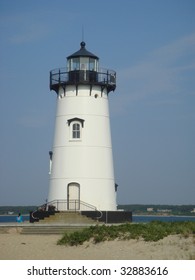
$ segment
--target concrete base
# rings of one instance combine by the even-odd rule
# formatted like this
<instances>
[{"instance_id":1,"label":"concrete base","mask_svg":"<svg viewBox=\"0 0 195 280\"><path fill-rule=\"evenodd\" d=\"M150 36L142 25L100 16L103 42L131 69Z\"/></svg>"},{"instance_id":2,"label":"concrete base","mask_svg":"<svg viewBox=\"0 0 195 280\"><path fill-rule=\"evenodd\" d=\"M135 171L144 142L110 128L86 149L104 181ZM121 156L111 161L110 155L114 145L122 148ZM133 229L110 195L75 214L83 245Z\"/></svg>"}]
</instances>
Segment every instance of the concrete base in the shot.
<instances>
[{"instance_id":1,"label":"concrete base","mask_svg":"<svg viewBox=\"0 0 195 280\"><path fill-rule=\"evenodd\" d=\"M35 211L37 212L31 212L30 215L30 223L38 222L43 223L59 223L84 224L98 222L109 224L132 222L132 212L130 211L81 211L73 212L69 211L59 212L39 211Z\"/></svg>"},{"instance_id":2,"label":"concrete base","mask_svg":"<svg viewBox=\"0 0 195 280\"><path fill-rule=\"evenodd\" d=\"M132 222L132 212L130 211L81 211L81 214L93 219L103 223L109 224L109 223L113 224L118 223L123 223Z\"/></svg>"}]
</instances>

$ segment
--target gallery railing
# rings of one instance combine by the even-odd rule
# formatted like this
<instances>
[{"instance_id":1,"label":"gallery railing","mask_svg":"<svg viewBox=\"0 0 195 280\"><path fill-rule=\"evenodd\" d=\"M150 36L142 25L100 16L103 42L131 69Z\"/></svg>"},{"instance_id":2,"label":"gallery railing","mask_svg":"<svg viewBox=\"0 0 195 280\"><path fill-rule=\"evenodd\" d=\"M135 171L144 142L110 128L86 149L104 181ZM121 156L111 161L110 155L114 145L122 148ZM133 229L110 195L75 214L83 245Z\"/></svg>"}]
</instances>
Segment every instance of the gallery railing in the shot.
<instances>
[{"instance_id":1,"label":"gallery railing","mask_svg":"<svg viewBox=\"0 0 195 280\"><path fill-rule=\"evenodd\" d=\"M67 68L58 68L60 69L55 69L51 71L50 72L50 89L53 90L57 91L59 88L59 86L74 85L82 84L97 85L107 87L108 92L110 91L114 91L116 87L116 73L115 71L101 68L97 71L85 70L80 70L68 71Z\"/></svg>"}]
</instances>

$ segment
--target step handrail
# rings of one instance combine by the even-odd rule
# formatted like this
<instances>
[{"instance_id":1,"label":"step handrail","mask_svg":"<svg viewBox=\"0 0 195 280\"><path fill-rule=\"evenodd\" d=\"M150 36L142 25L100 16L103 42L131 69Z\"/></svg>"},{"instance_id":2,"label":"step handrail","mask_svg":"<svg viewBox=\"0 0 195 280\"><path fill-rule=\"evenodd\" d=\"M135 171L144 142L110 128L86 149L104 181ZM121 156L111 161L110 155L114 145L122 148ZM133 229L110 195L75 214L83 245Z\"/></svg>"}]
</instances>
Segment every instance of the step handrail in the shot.
<instances>
[{"instance_id":1,"label":"step handrail","mask_svg":"<svg viewBox=\"0 0 195 280\"><path fill-rule=\"evenodd\" d=\"M92 211L97 212L96 217L97 221L101 219L103 215L102 211L98 209L93 205L83 201L79 200L66 200L61 199L57 200L53 200L39 206L35 211L31 212L31 216L34 221L38 221L43 218L39 217L40 214L38 214L39 212L48 213L59 211L59 207L62 202L64 204L66 211L72 212L71 211L75 212L79 212L81 213L85 211ZM87 210L81 209L82 207L87 208ZM71 203L71 209L68 209L70 205ZM37 216L36 214L37 212Z\"/></svg>"},{"instance_id":2,"label":"step handrail","mask_svg":"<svg viewBox=\"0 0 195 280\"><path fill-rule=\"evenodd\" d=\"M61 203L65 204L66 211L70 211L79 212L85 211L85 210L79 209L83 207L80 206L84 206L85 207L89 210L86 210L86 211L90 211L90 210L95 211L99 213L99 216L96 217L97 220L101 219L103 215L102 211L97 209L98 208L93 205L88 203L80 200L69 200L60 199L56 200L53 200L41 205L38 208L37 206L37 210L33 211L31 215L34 220L39 220L39 218L34 215L37 211L50 212L50 211L52 212L59 211L59 207ZM71 204L71 209L68 209L70 205ZM72 206L75 206L74 209Z\"/></svg>"},{"instance_id":3,"label":"step handrail","mask_svg":"<svg viewBox=\"0 0 195 280\"><path fill-rule=\"evenodd\" d=\"M50 207L54 206L56 209L54 210L58 211L59 209L59 205L64 203L66 207L65 206L67 212L69 210L72 211L80 211L80 206L84 206L89 209L91 209L95 211L98 211L98 209L93 205L83 201L74 199L72 200L57 199L48 202L38 207L39 210L48 211ZM70 209L68 209L68 205L71 204L71 206L75 205L75 207L76 208ZM79 209L77 209L77 207L79 204Z\"/></svg>"}]
</instances>

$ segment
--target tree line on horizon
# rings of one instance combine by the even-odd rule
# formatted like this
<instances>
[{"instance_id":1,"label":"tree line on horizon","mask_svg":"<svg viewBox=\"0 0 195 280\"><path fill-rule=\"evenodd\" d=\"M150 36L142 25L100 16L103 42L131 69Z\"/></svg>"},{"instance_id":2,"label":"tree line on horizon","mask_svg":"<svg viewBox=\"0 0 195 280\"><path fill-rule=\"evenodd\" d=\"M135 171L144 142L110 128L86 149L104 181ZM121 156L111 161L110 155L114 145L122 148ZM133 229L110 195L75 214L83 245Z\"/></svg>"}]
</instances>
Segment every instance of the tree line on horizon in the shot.
<instances>
[{"instance_id":1,"label":"tree line on horizon","mask_svg":"<svg viewBox=\"0 0 195 280\"><path fill-rule=\"evenodd\" d=\"M165 213L168 209L167 213L175 215L195 215L195 205L173 205L143 204L121 204L117 206L119 210L123 209L127 211L132 211L134 215L135 214L157 214L161 213L159 210L162 210L162 213ZM31 210L32 211L36 210L38 206L0 206L0 215L4 215L9 214L11 213L15 215L19 213L24 214L29 214Z\"/></svg>"},{"instance_id":2,"label":"tree line on horizon","mask_svg":"<svg viewBox=\"0 0 195 280\"><path fill-rule=\"evenodd\" d=\"M195 205L170 205L164 204L166 205L158 204L128 204L122 205L118 205L118 209L123 209L127 211L131 211L135 214L163 214L161 213L167 214L165 213L176 215L195 215Z\"/></svg>"}]
</instances>

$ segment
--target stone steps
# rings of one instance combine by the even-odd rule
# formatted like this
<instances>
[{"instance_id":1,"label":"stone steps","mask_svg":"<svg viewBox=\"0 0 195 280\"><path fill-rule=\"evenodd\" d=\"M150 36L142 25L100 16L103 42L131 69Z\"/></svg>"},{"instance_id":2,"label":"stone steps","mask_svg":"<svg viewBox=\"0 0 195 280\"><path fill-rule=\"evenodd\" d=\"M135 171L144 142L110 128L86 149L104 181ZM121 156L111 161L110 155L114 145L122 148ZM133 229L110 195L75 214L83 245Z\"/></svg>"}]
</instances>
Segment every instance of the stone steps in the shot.
<instances>
[{"instance_id":1,"label":"stone steps","mask_svg":"<svg viewBox=\"0 0 195 280\"><path fill-rule=\"evenodd\" d=\"M78 212L71 212L67 211L69 212L58 212L53 215L46 217L42 220L39 220L39 222L22 228L21 234L46 234L44 235L51 234L62 234L66 232L70 233L75 231L79 231L91 225L95 225L96 223L97 222L92 219L87 217Z\"/></svg>"},{"instance_id":2,"label":"stone steps","mask_svg":"<svg viewBox=\"0 0 195 280\"><path fill-rule=\"evenodd\" d=\"M38 235L43 234L45 235L50 234L58 234L69 233L82 230L83 229L96 224L96 221L91 218L85 216L78 212L73 212L68 211L64 212L58 212L53 215L43 218L45 219L40 219L38 223L34 223L30 225L23 227L22 226L21 234Z\"/></svg>"},{"instance_id":3,"label":"stone steps","mask_svg":"<svg viewBox=\"0 0 195 280\"><path fill-rule=\"evenodd\" d=\"M48 217L46 217L42 220L39 220L39 224L47 224L49 223L54 224L58 223L57 224L61 223L59 224L96 224L96 221L91 218L85 216L80 214L79 212L57 212L59 213L54 213L56 214Z\"/></svg>"},{"instance_id":4,"label":"stone steps","mask_svg":"<svg viewBox=\"0 0 195 280\"><path fill-rule=\"evenodd\" d=\"M46 235L57 234L70 233L77 231L80 231L87 227L88 226L83 225L83 226L78 225L72 226L74 225L68 225L64 226L60 225L53 226L55 225L42 225L44 226L38 225L40 226L36 225L35 226L31 226L25 227L22 228L21 234L30 235Z\"/></svg>"}]
</instances>

